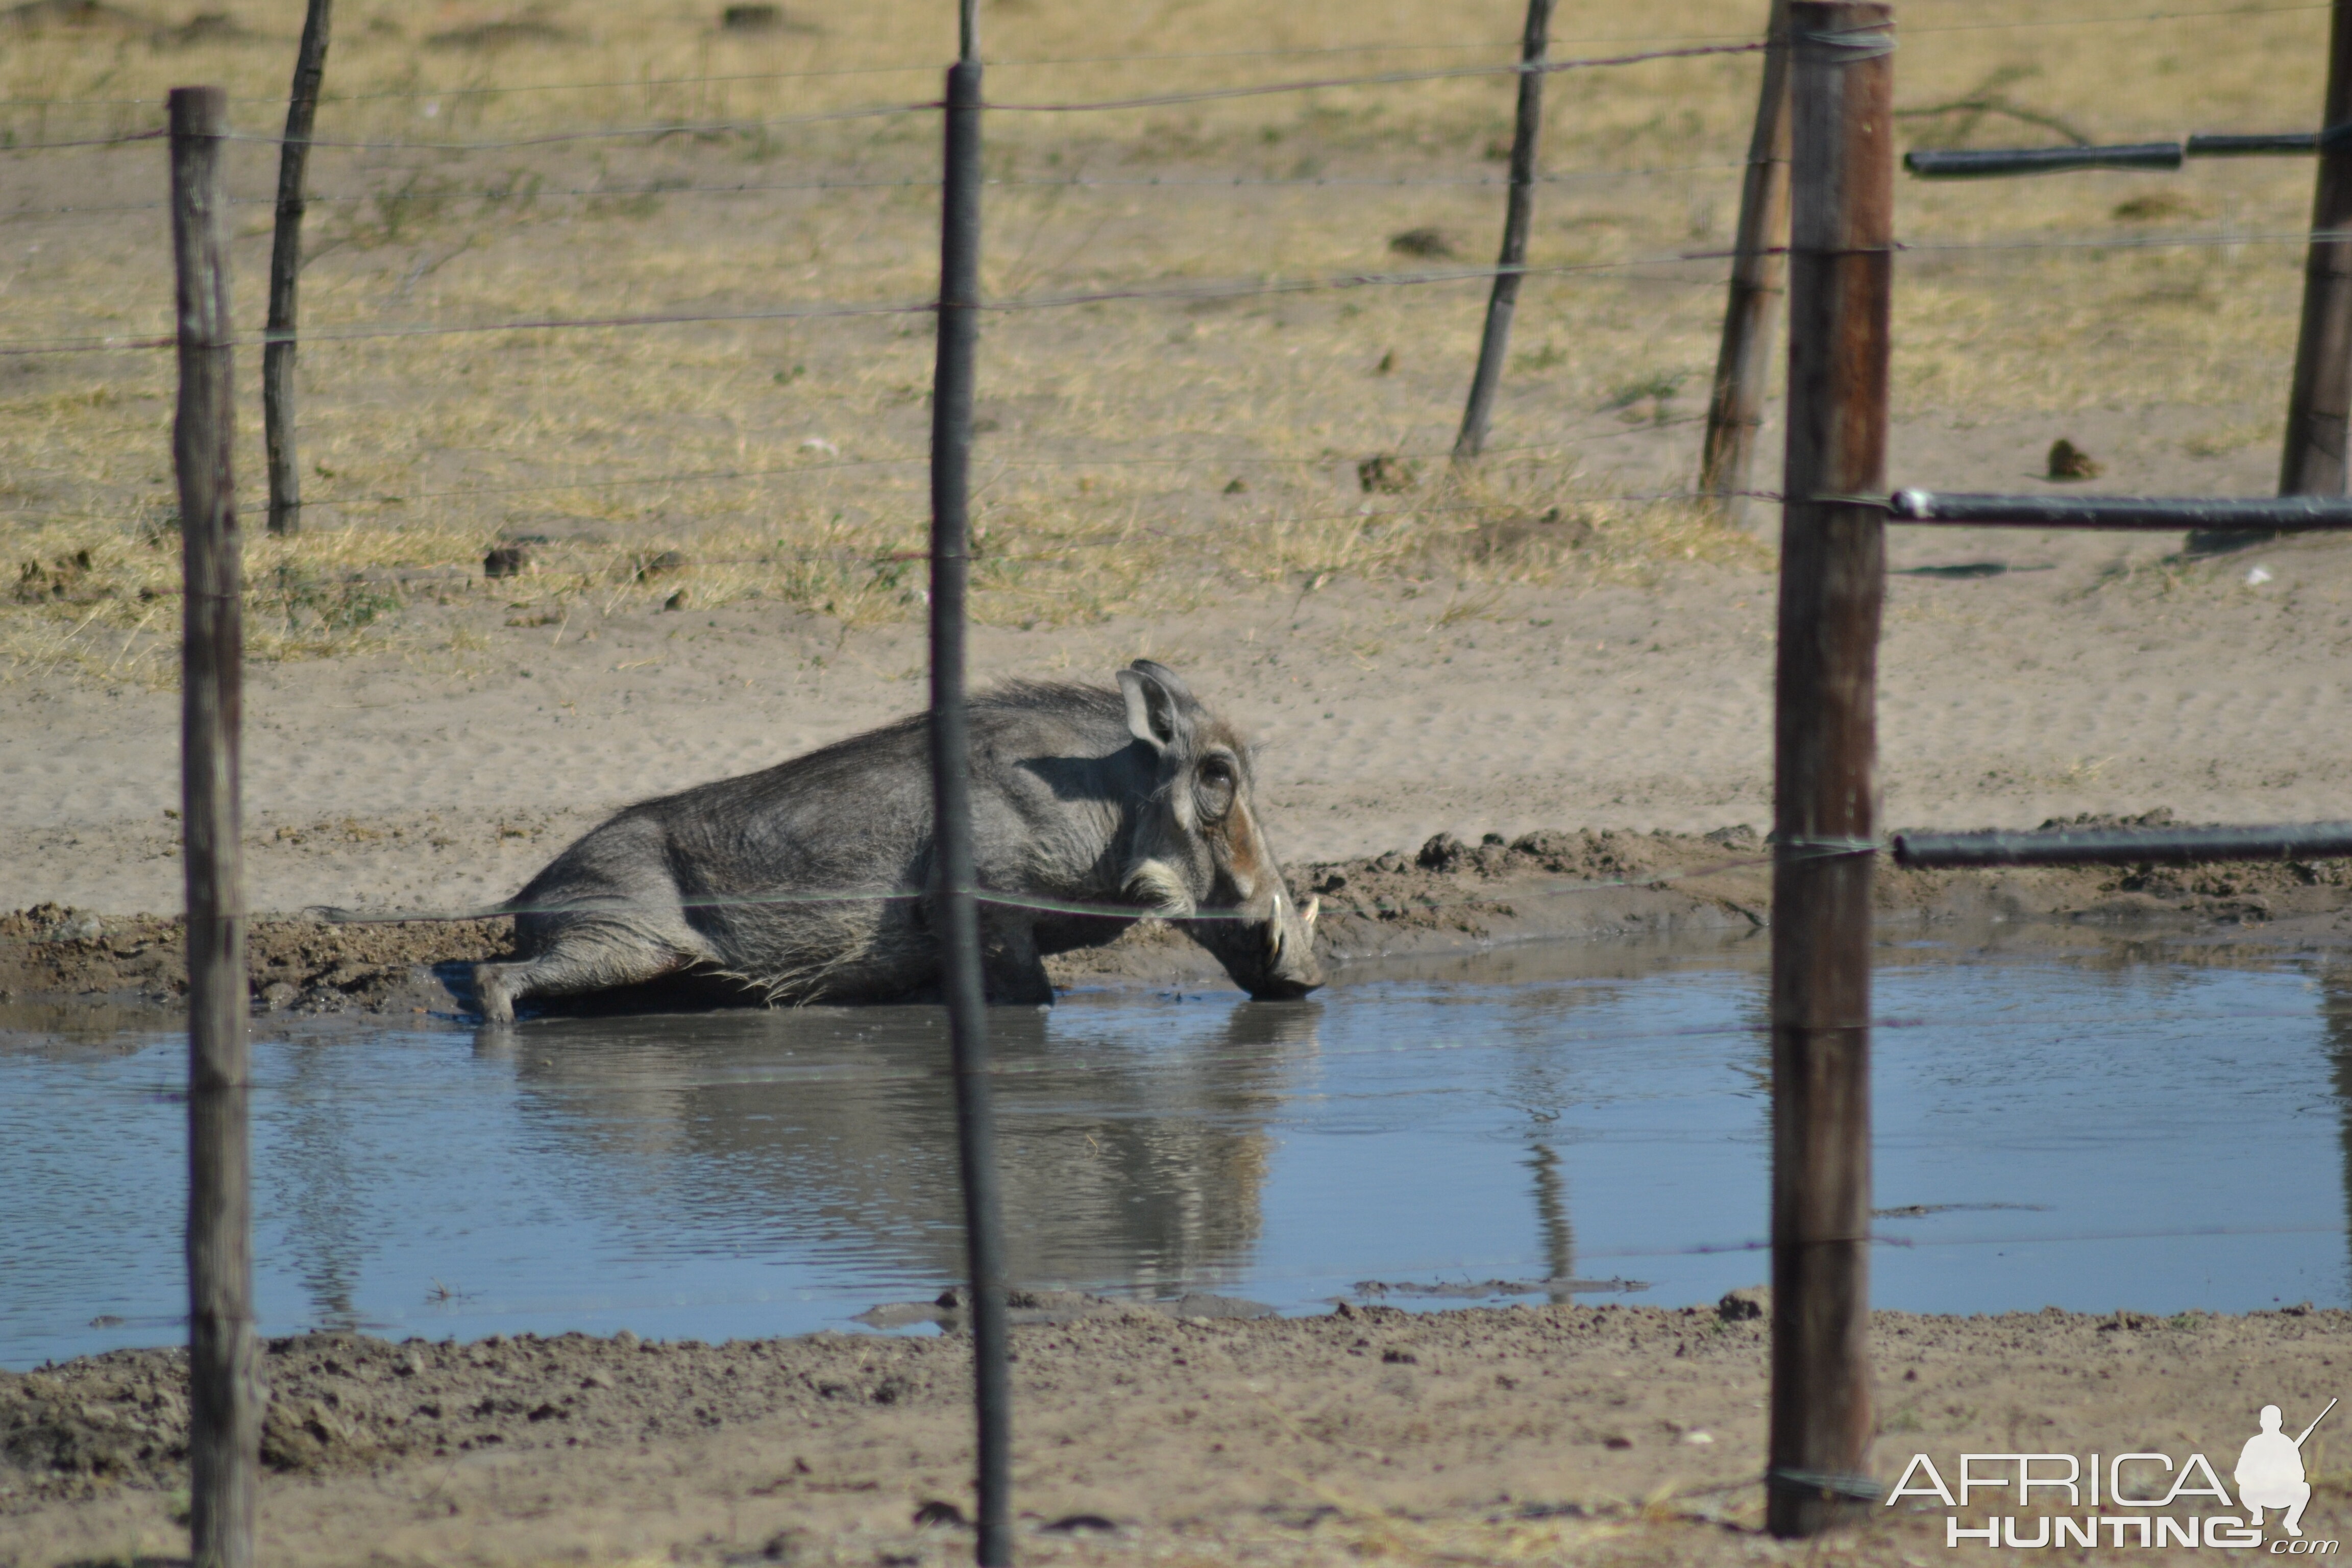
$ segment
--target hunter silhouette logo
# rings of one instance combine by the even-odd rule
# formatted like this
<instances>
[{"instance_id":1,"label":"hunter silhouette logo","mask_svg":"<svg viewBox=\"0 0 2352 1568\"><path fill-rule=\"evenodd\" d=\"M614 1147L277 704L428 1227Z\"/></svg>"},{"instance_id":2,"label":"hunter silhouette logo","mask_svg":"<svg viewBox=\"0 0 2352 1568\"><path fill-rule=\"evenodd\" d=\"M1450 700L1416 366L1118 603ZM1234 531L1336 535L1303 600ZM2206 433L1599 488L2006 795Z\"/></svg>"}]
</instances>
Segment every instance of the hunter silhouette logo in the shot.
<instances>
[{"instance_id":1,"label":"hunter silhouette logo","mask_svg":"<svg viewBox=\"0 0 2352 1568\"><path fill-rule=\"evenodd\" d=\"M2260 1529L2264 1510L2285 1510L2282 1524L2290 1536L2302 1537L2300 1521L2312 1494L2304 1468L2302 1446L2338 1401L2333 1400L2300 1436L2289 1438L2282 1429L2282 1411L2276 1405L2265 1405L2258 1415L2261 1430L2245 1443L2233 1475L2250 1528Z\"/></svg>"},{"instance_id":2,"label":"hunter silhouette logo","mask_svg":"<svg viewBox=\"0 0 2352 1568\"><path fill-rule=\"evenodd\" d=\"M2202 1452L2180 1458L2161 1451L1962 1453L1949 1483L1928 1455L1917 1453L1882 1502L1889 1508L1906 1499L1931 1500L1946 1508L1945 1545L1955 1548L1972 1542L2013 1550L2213 1548L2263 1550L2265 1515L2274 1513L2281 1535L2266 1543L2269 1556L2335 1555L2340 1542L2305 1539L2301 1521L2314 1491L2305 1468L2305 1446L2338 1403L2333 1398L2298 1436L2285 1431L2281 1406L2266 1404L2258 1414L2259 1431L2243 1444L2232 1477L2236 1493ZM1966 1523L1960 1510L1985 1510L1975 1524Z\"/></svg>"}]
</instances>

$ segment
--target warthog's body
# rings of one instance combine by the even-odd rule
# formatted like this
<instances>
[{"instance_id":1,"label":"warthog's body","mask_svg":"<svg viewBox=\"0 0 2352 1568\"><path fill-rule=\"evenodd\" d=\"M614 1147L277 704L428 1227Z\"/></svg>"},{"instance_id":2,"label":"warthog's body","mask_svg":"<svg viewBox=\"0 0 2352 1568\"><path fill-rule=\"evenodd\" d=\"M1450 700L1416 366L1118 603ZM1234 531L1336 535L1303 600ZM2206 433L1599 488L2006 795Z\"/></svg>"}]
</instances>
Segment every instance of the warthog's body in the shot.
<instances>
[{"instance_id":1,"label":"warthog's body","mask_svg":"<svg viewBox=\"0 0 2352 1568\"><path fill-rule=\"evenodd\" d=\"M486 1018L503 1022L525 996L575 994L690 973L732 977L779 1002L869 1000L902 995L935 985L939 962L927 897L933 877L928 720L917 716L766 770L634 805L573 843L509 902L527 959L476 968L477 998ZM1069 685L1013 684L974 699L971 707L972 812L979 886L1011 899L1123 908L1180 921L1255 996L1297 996L1320 984L1308 911L1297 911L1255 816L1247 747L1165 668L1140 661L1118 674L1121 692ZM992 1002L1050 1004L1043 955L1108 941L1136 917L1073 915L1010 902L982 902L983 973Z\"/></svg>"}]
</instances>

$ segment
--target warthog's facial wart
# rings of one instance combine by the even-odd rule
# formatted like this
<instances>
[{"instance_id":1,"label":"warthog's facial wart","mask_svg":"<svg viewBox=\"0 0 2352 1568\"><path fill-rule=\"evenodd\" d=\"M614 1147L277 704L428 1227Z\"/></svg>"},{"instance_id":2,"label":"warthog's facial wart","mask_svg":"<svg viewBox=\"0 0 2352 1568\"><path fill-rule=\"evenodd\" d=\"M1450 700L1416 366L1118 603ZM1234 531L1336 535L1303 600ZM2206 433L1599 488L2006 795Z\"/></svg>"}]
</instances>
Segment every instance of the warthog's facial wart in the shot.
<instances>
[{"instance_id":1,"label":"warthog's facial wart","mask_svg":"<svg viewBox=\"0 0 2352 1568\"><path fill-rule=\"evenodd\" d=\"M1196 913L1195 898L1176 869L1158 859L1145 859L1135 864L1125 879L1124 891L1137 905L1163 919L1183 919Z\"/></svg>"}]
</instances>

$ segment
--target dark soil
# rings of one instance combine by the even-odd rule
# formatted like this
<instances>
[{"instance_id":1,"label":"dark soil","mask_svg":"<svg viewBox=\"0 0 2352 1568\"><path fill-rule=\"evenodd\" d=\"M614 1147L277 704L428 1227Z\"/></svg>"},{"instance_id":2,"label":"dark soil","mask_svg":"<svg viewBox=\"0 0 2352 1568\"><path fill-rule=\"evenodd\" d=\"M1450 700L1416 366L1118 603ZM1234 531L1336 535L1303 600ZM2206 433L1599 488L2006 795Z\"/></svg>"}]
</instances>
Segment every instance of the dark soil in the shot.
<instances>
[{"instance_id":1,"label":"dark soil","mask_svg":"<svg viewBox=\"0 0 2352 1568\"><path fill-rule=\"evenodd\" d=\"M1754 827L1739 825L1704 835L1549 830L1473 844L1442 834L1413 853L1293 867L1293 895L1321 900L1318 948L1336 970L1378 959L1548 939L1582 939L1769 925L1770 853ZM2049 920L2244 927L2336 912L2352 902L2352 860L2199 866L1918 871L1882 864L1875 883L1882 921ZM513 953L511 921L497 920L358 926L314 921L256 921L247 935L256 1007L268 1012L322 1013L464 1007L464 994L445 983L450 969ZM48 903L0 916L0 1001L110 1000L174 1005L186 993L182 921L156 916L101 917ZM1216 963L1180 932L1146 922L1108 947L1059 955L1049 963L1057 984L1218 983Z\"/></svg>"},{"instance_id":2,"label":"dark soil","mask_svg":"<svg viewBox=\"0 0 2352 1568\"><path fill-rule=\"evenodd\" d=\"M383 1008L405 998L422 970L448 962L472 963L504 956L511 951L511 921L492 920L401 925L341 925L313 921L256 921L247 927L248 963L257 1008L318 1013ZM174 1005L184 999L187 986L184 918L152 916L100 917L49 903L0 915L0 1000L50 1000L74 997Z\"/></svg>"}]
</instances>

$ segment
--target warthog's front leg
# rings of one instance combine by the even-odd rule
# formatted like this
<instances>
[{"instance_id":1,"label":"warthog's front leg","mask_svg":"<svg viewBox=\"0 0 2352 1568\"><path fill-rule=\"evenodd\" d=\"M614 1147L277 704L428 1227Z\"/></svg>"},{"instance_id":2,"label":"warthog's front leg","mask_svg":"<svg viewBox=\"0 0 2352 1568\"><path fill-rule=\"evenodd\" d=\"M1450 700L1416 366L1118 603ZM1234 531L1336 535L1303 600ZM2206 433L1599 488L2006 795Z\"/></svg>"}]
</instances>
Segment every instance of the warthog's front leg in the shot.
<instances>
[{"instance_id":1,"label":"warthog's front leg","mask_svg":"<svg viewBox=\"0 0 2352 1568\"><path fill-rule=\"evenodd\" d=\"M1051 1005L1055 997L1036 937L1034 919L1026 911L996 910L983 905L981 911L982 965L984 994L989 1004L1007 1005Z\"/></svg>"}]
</instances>

